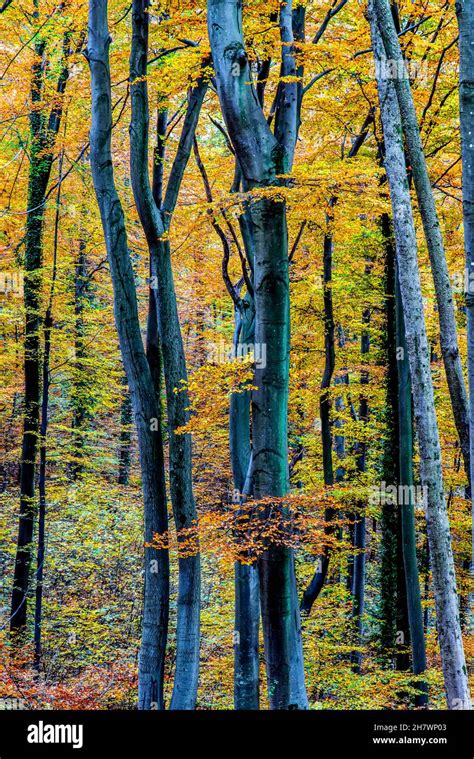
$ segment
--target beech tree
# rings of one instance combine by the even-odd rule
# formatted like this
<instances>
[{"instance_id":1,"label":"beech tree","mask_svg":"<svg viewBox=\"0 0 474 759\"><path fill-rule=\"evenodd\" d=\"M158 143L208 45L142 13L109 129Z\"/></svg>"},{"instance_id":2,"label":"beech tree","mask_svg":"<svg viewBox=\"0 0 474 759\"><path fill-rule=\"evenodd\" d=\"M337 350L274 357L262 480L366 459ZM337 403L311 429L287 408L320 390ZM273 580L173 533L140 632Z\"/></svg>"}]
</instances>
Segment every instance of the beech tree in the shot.
<instances>
[{"instance_id":1,"label":"beech tree","mask_svg":"<svg viewBox=\"0 0 474 759\"><path fill-rule=\"evenodd\" d=\"M287 227L284 202L279 197L261 198L249 206L255 252L254 265L255 343L266 347L266 366L255 367L255 382L258 388L252 397L252 489L256 498L285 495L288 487L287 415L289 352L290 343ZM218 93L225 122L241 168L244 189L279 187L278 174L291 171L297 131L298 104L295 62L293 52L292 3L288 2L280 9L280 31L282 42L282 74L289 79L281 82L275 117L275 135L270 130L254 89L248 85L250 70L242 32L242 7L240 3L209 0L208 6L208 25ZM295 582L293 553L285 546L270 545L259 560L260 591L270 703L273 708L306 707L299 615Z\"/></svg>"},{"instance_id":2,"label":"beech tree","mask_svg":"<svg viewBox=\"0 0 474 759\"><path fill-rule=\"evenodd\" d=\"M420 0L396 5L374 0L368 9L347 0L181 0L177 3L137 0L0 1L0 362L0 575L0 693L33 709L317 709L470 708L472 509L471 490L472 323L470 286L470 6Z\"/></svg>"},{"instance_id":3,"label":"beech tree","mask_svg":"<svg viewBox=\"0 0 474 759\"><path fill-rule=\"evenodd\" d=\"M107 0L98 0L90 3L87 54L91 73L92 119L90 138L92 175L103 226L114 290L114 308L123 361L131 394L134 416L138 434L144 504L145 542L151 543L155 534L164 534L168 527L164 477L163 451L160 434L161 430L155 430L152 421L160 418L157 396L142 340L136 300L134 276L130 260L123 211L115 186L111 148L112 114L109 50L111 40L108 29ZM167 548L157 551L149 546L145 551L145 578L143 624L140 660L139 707L146 709L163 706L163 684L164 660L167 638L169 599L169 560Z\"/></svg>"},{"instance_id":4,"label":"beech tree","mask_svg":"<svg viewBox=\"0 0 474 759\"><path fill-rule=\"evenodd\" d=\"M467 335L469 402L470 451L471 473L471 484L473 480L474 451L474 334L472 289L474 260L474 182L472 158L473 154L472 134L473 130L473 86L471 74L474 63L474 54L473 7L469 2L459 2L456 6L459 28L459 45L460 57L459 80L462 169L463 219L464 226L465 262L465 297L467 313ZM471 573L474 573L474 510L472 510L472 526L473 532L471 556Z\"/></svg>"},{"instance_id":5,"label":"beech tree","mask_svg":"<svg viewBox=\"0 0 474 759\"><path fill-rule=\"evenodd\" d=\"M384 133L385 156L384 163L390 188L393 213L399 281L404 319L406 341L413 394L415 415L421 454L421 478L426 491L426 517L437 614L437 623L448 708L470 708L470 698L460 624L457 591L449 523L443 487L440 444L434 402L434 396L418 266L416 236L406 171L405 158L402 140L401 117L394 81L379 74L378 81L379 100ZM383 17L371 11L372 42L377 63L381 64L389 53L381 47ZM380 65L379 71L388 70Z\"/></svg>"}]
</instances>

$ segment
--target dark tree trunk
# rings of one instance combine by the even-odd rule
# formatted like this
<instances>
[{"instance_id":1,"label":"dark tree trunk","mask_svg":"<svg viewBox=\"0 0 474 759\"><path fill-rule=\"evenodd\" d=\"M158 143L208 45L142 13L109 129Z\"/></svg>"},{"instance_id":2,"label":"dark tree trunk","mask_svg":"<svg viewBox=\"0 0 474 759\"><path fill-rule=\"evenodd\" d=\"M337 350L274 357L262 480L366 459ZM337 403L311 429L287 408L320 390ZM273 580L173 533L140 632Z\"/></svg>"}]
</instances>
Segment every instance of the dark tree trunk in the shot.
<instances>
[{"instance_id":1,"label":"dark tree trunk","mask_svg":"<svg viewBox=\"0 0 474 759\"><path fill-rule=\"evenodd\" d=\"M41 352L40 339L41 321L40 317L43 251L43 232L46 194L53 160L53 152L62 114L62 98L68 77L67 59L68 35L65 36L64 52L65 58L57 83L57 101L47 118L38 105L42 101L45 70L45 43L38 34L35 46L35 58L32 69L30 129L31 144L28 189L28 211L26 225L24 269L25 269L24 287L25 325L24 352L24 418L20 470L20 515L11 604L10 628L13 642L22 640L27 622L27 600L33 549L33 535L37 504L35 496L35 468L38 449L41 390ZM40 5L35 1L35 16Z\"/></svg>"},{"instance_id":2,"label":"dark tree trunk","mask_svg":"<svg viewBox=\"0 0 474 759\"><path fill-rule=\"evenodd\" d=\"M86 360L87 356L86 339L86 330L84 316L84 312L88 296L88 283L85 232L83 227L79 242L79 251L76 266L76 273L74 287L75 326L75 359L73 392L72 396L73 416L72 424L73 432L73 449L72 476L75 481L82 474L84 466L84 439L85 425L88 417L87 398L89 385L88 381Z\"/></svg>"},{"instance_id":3,"label":"dark tree trunk","mask_svg":"<svg viewBox=\"0 0 474 759\"><path fill-rule=\"evenodd\" d=\"M39 490L38 530L37 547L37 559L36 582L34 627L34 667L39 672L41 667L42 647L41 643L43 587L45 552L46 495L46 458L47 454L46 443L46 437L48 421L49 387L49 364L51 344L51 330L53 325L51 309L48 308L44 322L43 388L41 417L40 434Z\"/></svg>"},{"instance_id":4,"label":"dark tree trunk","mask_svg":"<svg viewBox=\"0 0 474 759\"><path fill-rule=\"evenodd\" d=\"M396 346L395 283L395 253L388 214L383 214L381 224L385 251L385 313L386 335L385 350L387 370L385 414L384 424L386 431L384 442L383 463L383 472L384 482L389 485L395 485L399 480L398 382ZM398 524L397 513L389 499L384 498L381 507L381 521L380 604L381 625L380 630L380 651L386 665L392 666L396 647L399 614L397 593L398 589Z\"/></svg>"},{"instance_id":5,"label":"dark tree trunk","mask_svg":"<svg viewBox=\"0 0 474 759\"><path fill-rule=\"evenodd\" d=\"M125 486L129 484L129 479L131 464L131 454L132 436L131 432L132 416L132 406L131 397L125 377L123 382L124 386L123 396L121 405L120 426L120 441L119 458L118 483Z\"/></svg>"},{"instance_id":6,"label":"dark tree trunk","mask_svg":"<svg viewBox=\"0 0 474 759\"><path fill-rule=\"evenodd\" d=\"M260 606L258 568L255 561L249 563L250 556L243 546L245 556L235 562L234 574L235 606L234 639L234 705L237 710L255 710L259 708L259 622ZM222 268L223 278L234 305L233 357L239 356L239 345L253 345L255 340L255 313L253 299L253 290L247 270L247 263L252 271L254 266L254 253L251 229L248 219L248 209L239 216L239 224L244 245L246 260L242 261L243 276L234 287L227 272L231 251L231 243L215 217L212 207L209 211L212 224L222 244L223 251ZM233 502L243 504L248 496L252 495L250 403L251 395L249 391L233 393L230 398L229 417L229 445L234 489ZM197 142L195 138L193 144L196 162L203 179L207 202L213 203L211 187L206 170L200 156ZM239 192L241 184L241 174L237 162L231 192ZM240 509L236 512L238 520L246 517L244 511ZM245 297L240 296L245 283L247 287ZM226 223L231 223L225 215Z\"/></svg>"},{"instance_id":7,"label":"dark tree trunk","mask_svg":"<svg viewBox=\"0 0 474 759\"><path fill-rule=\"evenodd\" d=\"M134 276L129 256L123 212L114 183L111 149L112 116L109 53L110 38L108 28L106 0L91 0L89 7L89 34L87 54L91 72L92 108L92 121L90 137L92 175L103 226L114 291L114 310L123 362L131 394L139 447L144 501L144 541L151 544L154 534L165 535L168 528L165 492L162 440L157 424L160 414L152 375L142 342L136 297ZM145 547L145 571L143 625L139 664L138 704L140 709L163 708L163 676L168 624L169 596L169 563L168 550Z\"/></svg>"},{"instance_id":8,"label":"dark tree trunk","mask_svg":"<svg viewBox=\"0 0 474 759\"><path fill-rule=\"evenodd\" d=\"M326 222L328 229L324 237L323 258L323 286L325 362L323 376L321 383L320 408L323 473L325 486L330 487L334 486L334 476L332 454L332 447L333 443L330 414L331 407L330 388L335 366L335 329L332 292L332 266L333 240L331 231L329 227L333 218L327 215ZM317 568L309 585L304 592L301 604L301 611L308 615L326 580L330 557L329 547L325 546L323 553L317 559ZM326 538L330 538L334 533L334 527L333 523L335 512L331 507L325 509L324 520L325 524L324 531Z\"/></svg>"},{"instance_id":9,"label":"dark tree trunk","mask_svg":"<svg viewBox=\"0 0 474 759\"><path fill-rule=\"evenodd\" d=\"M258 569L256 563L251 564L235 561L235 614L234 637L234 705L236 710L257 710L259 706L259 626L260 604ZM250 422L250 391L233 393L230 400L229 421L230 452L235 492L241 497L252 495L249 468L251 461ZM254 313L252 299L248 295L240 301L241 309L235 307L234 351L237 355L238 344L254 344Z\"/></svg>"},{"instance_id":10,"label":"dark tree trunk","mask_svg":"<svg viewBox=\"0 0 474 759\"><path fill-rule=\"evenodd\" d=\"M331 280L332 272L333 241L330 225L333 221L330 213L326 219L328 228L324 237L323 262L324 310L325 338L325 367L321 384L320 409L324 481L326 486L334 485L334 474L332 458L332 438L330 416L330 403L329 390L334 371L335 359L335 345L334 341L335 329ZM317 568L309 585L304 592L300 609L308 615L326 580L330 556L327 546L322 554L317 558ZM368 128L373 118L371 109L363 125L360 133L354 141L348 154L349 158L355 157L366 139L368 132ZM335 510L329 507L325 512L325 534L327 538L335 533L332 522L335 516ZM353 560L349 562L350 587L352 587ZM340 481L343 476L343 472L339 466L336 472L336 481ZM332 196L329 202L329 207L333 208L337 201L337 196ZM353 530L350 526L351 540L353 539ZM348 377L342 380L347 383Z\"/></svg>"},{"instance_id":11,"label":"dark tree trunk","mask_svg":"<svg viewBox=\"0 0 474 759\"><path fill-rule=\"evenodd\" d=\"M54 233L54 245L51 287L48 305L43 324L44 345L42 375L42 398L40 432L39 498L38 526L36 588L34 630L34 666L38 673L41 667L42 647L41 639L42 627L43 582L44 572L45 550L46 508L46 473L47 451L46 438L48 425L50 374L51 334L53 323L52 311L53 307L57 269L58 243L61 197L61 188L63 169L64 151L62 151L59 161L59 171Z\"/></svg>"},{"instance_id":12,"label":"dark tree trunk","mask_svg":"<svg viewBox=\"0 0 474 759\"><path fill-rule=\"evenodd\" d=\"M192 461L191 438L189 434L177 434L176 430L187 423L189 402L187 390L187 371L178 313L171 261L170 245L167 236L186 165L188 161L207 84L204 75L190 92L187 109L176 157L172 166L161 208L157 204L161 192L162 182L158 172L154 186L156 194L153 198L148 169L148 145L149 115L147 81L148 23L147 0L134 0L132 14L133 31L130 65L132 114L131 127L131 177L135 201L150 251L151 285L155 292L157 320L162 351L167 403L171 502L180 546L184 550L179 559L178 613L176 637L176 667L171 709L194 709L196 702L199 666L200 622L200 561L197 528L197 516L192 487ZM164 147L156 149L164 156Z\"/></svg>"},{"instance_id":13,"label":"dark tree trunk","mask_svg":"<svg viewBox=\"0 0 474 759\"><path fill-rule=\"evenodd\" d=\"M256 316L255 343L266 348L266 366L256 366L255 383L258 388L252 399L252 436L253 450L252 483L255 498L284 496L288 489L287 414L290 327L289 313L288 252L285 204L271 199L258 199L249 209L254 249L254 295ZM248 85L250 71L242 33L242 6L238 0L223 3L218 0L208 0L208 25L218 93L224 118L242 173L244 187L251 188L278 185L278 173L291 170L297 130L297 99L296 70L292 48L292 2L287 2L280 11L280 34L285 47L281 68L287 82L280 85L274 137L269 128L254 88ZM307 708L293 551L284 545L270 544L259 560L260 590L270 708Z\"/></svg>"},{"instance_id":14,"label":"dark tree trunk","mask_svg":"<svg viewBox=\"0 0 474 759\"><path fill-rule=\"evenodd\" d=\"M353 583L352 587L353 603L352 615L356 627L359 646L363 643L363 619L365 603L366 545L366 523L365 508L363 503L358 503L358 512L355 517L354 534L354 547L356 551L353 562ZM361 389L358 418L361 423L367 424L369 411L367 396L363 389L369 382L369 374L367 369L363 369L360 377ZM362 322L366 326L361 337L361 360L370 352L370 335L368 329L370 322L370 311L366 310L363 314ZM367 445L364 441L357 444L357 452L356 465L358 473L362 474L366 471ZM354 672L360 674L362 662L362 650L355 650L352 654L351 659ZM366 275L370 272L370 266L366 266Z\"/></svg>"}]
</instances>

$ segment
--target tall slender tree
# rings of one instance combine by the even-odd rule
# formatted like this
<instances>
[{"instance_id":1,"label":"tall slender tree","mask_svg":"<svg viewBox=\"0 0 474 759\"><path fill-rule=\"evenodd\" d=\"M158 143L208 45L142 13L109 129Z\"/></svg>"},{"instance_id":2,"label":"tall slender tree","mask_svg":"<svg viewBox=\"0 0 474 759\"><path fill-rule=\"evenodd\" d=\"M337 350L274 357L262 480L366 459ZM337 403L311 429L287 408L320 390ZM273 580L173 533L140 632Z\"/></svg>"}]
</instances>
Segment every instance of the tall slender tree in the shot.
<instances>
[{"instance_id":1,"label":"tall slender tree","mask_svg":"<svg viewBox=\"0 0 474 759\"><path fill-rule=\"evenodd\" d=\"M438 307L441 351L443 359L455 422L463 455L466 477L470 480L469 412L467 396L459 351L452 288L447 266L441 229L422 144L418 122L410 84L389 0L375 0L375 7L387 59L395 65L397 73L393 80L398 102L403 130L427 246L429 254Z\"/></svg>"},{"instance_id":2,"label":"tall slender tree","mask_svg":"<svg viewBox=\"0 0 474 759\"><path fill-rule=\"evenodd\" d=\"M42 644L42 616L43 586L45 555L46 515L46 494L47 436L49 408L50 370L50 362L53 322L53 308L57 274L59 225L60 219L61 193L61 186L63 170L64 150L62 150L59 160L59 171L54 229L53 260L50 293L43 324L44 343L42 369L42 394L40 432L40 446L38 486L39 492L38 527L36 580L35 601L34 636L34 665L38 673L41 666Z\"/></svg>"},{"instance_id":3,"label":"tall slender tree","mask_svg":"<svg viewBox=\"0 0 474 759\"><path fill-rule=\"evenodd\" d=\"M193 709L196 702L199 666L200 618L200 561L197 532L197 514L193 494L191 436L178 431L188 420L187 370L176 299L168 234L184 172L188 162L203 100L207 89L207 76L204 70L196 86L190 91L186 113L177 152L164 193L159 189L160 181L156 177L154 197L149 177L148 162L149 108L148 104L147 71L149 14L147 0L134 0L132 8L132 44L130 60L130 70L132 113L130 131L131 177L135 201L150 251L152 286L155 290L156 312L162 353L166 389L169 438L171 500L179 541L186 549L179 559L178 615L176 637L176 668L171 709ZM161 194L163 198L161 207L157 203ZM194 550L189 549L189 542L194 543Z\"/></svg>"},{"instance_id":4,"label":"tall slender tree","mask_svg":"<svg viewBox=\"0 0 474 759\"><path fill-rule=\"evenodd\" d=\"M430 355L424 318L420 278L416 253L417 247L415 229L408 184L402 135L401 117L394 81L379 74L387 69L387 54L382 43L381 18L373 12L378 0L374 0L369 12L376 69L379 73L377 80L380 110L384 134L385 157L384 164L389 184L393 215L398 272L405 324L405 331L420 452L421 479L426 493L426 517L441 656L448 708L471 708L471 703L460 623L455 573L449 523L443 487L441 455L430 363Z\"/></svg>"},{"instance_id":5,"label":"tall slender tree","mask_svg":"<svg viewBox=\"0 0 474 759\"><path fill-rule=\"evenodd\" d=\"M70 34L65 33L63 45L63 60L56 86L57 96L49 113L38 107L44 95L45 74L47 66L47 56L46 42L38 28L35 43L31 80L30 136L31 140L24 266L25 270L24 287L25 322L24 357L24 416L20 468L20 514L11 603L10 629L13 641L22 639L27 623L28 595L33 548L34 523L37 512L37 500L35 494L35 474L39 435L41 395L41 300L43 253L43 233L44 229L47 191L54 158L54 150L63 112L63 97L69 75L68 63ZM34 0L34 23L39 26L39 2Z\"/></svg>"},{"instance_id":6,"label":"tall slender tree","mask_svg":"<svg viewBox=\"0 0 474 759\"><path fill-rule=\"evenodd\" d=\"M415 509L414 496L412 398L410 374L405 333L405 325L400 287L397 275L395 295L397 349L399 353L397 363L398 372L399 460L399 492L408 494L397 500L401 524L402 551L406 589L406 598L412 655L412 667L415 675L422 675L426 669L426 655L416 545ZM428 698L427 685L423 680L416 684L419 692L415 700L417 707L426 705Z\"/></svg>"},{"instance_id":7,"label":"tall slender tree","mask_svg":"<svg viewBox=\"0 0 474 759\"><path fill-rule=\"evenodd\" d=\"M255 498L284 496L288 489L287 407L290 335L289 311L288 248L285 204L280 198L271 196L256 199L249 208L254 244L255 343L266 347L266 365L255 368L256 389L252 399L252 485ZM249 84L251 74L242 32L242 4L238 1L208 0L208 25L218 94L226 126L242 172L244 190L263 188L277 188L281 181L277 175L291 171L297 131L298 105L296 71L293 47L292 1L282 5L280 12L280 32L282 43L281 79L277 98L274 135L270 129L253 86ZM271 708L287 708L291 705L306 709L307 699L304 683L301 637L293 553L286 545L268 545L259 562L260 591L269 696Z\"/></svg>"},{"instance_id":8,"label":"tall slender tree","mask_svg":"<svg viewBox=\"0 0 474 759\"><path fill-rule=\"evenodd\" d=\"M91 71L92 119L90 137L92 177L102 221L114 292L114 311L123 362L130 390L139 446L144 504L144 543L151 544L155 534L166 534L168 527L165 493L163 453L160 431L153 422L161 417L151 370L143 345L138 314L134 275L129 255L123 210L115 187L111 147L112 117L109 48L111 40L108 29L107 0L91 0L89 7L89 34L86 54ZM163 682L169 608L169 558L167 549L156 550L151 547L145 547L144 611L139 666L139 684L138 701L140 709L163 708Z\"/></svg>"},{"instance_id":9,"label":"tall slender tree","mask_svg":"<svg viewBox=\"0 0 474 759\"><path fill-rule=\"evenodd\" d=\"M474 480L474 143L473 139L474 129L474 83L473 79L474 61L474 8L471 0L460 0L456 3L459 31L459 45L460 57L459 80L462 167L462 187L465 257L465 300L467 312L467 342L468 364L469 403L471 486L471 500L473 496L472 487ZM471 573L474 576L474 506L472 510Z\"/></svg>"}]
</instances>

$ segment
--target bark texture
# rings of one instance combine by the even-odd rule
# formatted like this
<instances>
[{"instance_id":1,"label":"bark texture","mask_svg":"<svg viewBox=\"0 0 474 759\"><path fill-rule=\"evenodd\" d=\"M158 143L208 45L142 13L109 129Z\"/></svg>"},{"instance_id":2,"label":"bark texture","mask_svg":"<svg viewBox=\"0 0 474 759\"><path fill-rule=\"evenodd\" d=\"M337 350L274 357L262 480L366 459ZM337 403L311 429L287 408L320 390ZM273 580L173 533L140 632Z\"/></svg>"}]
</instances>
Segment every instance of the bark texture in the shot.
<instances>
[{"instance_id":1,"label":"bark texture","mask_svg":"<svg viewBox=\"0 0 474 759\"><path fill-rule=\"evenodd\" d=\"M42 99L47 61L45 41L37 34L35 46L35 56L32 68L30 130L31 141L28 186L28 208L25 239L24 278L25 333L24 344L24 418L20 467L20 514L11 603L10 629L13 643L23 638L27 622L27 606L33 548L34 523L38 507L35 495L35 472L38 449L41 396L41 295L43 252L43 236L46 196L54 155L54 148L62 116L62 100L69 74L67 58L69 36L64 36L64 60L57 82L57 99L48 117L38 106ZM35 1L35 15L40 4Z\"/></svg>"},{"instance_id":2,"label":"bark texture","mask_svg":"<svg viewBox=\"0 0 474 759\"><path fill-rule=\"evenodd\" d=\"M289 310L288 247L285 204L278 198L260 198L251 204L249 210L254 256L255 343L266 348L266 366L256 366L255 383L258 388L252 399L252 442L253 446L252 483L255 498L285 496L288 488L287 408L290 335ZM275 137L270 130L254 87L248 84L251 76L242 33L242 4L237 0L208 0L208 26L219 98L227 129L238 160L244 189L279 186L278 174L291 169L297 130L297 81L280 83L278 98L281 108L275 120ZM279 709L307 707L302 656L301 636L293 553L287 546L271 544L259 560L260 592L270 708ZM287 2L280 11L280 35L284 41L282 69L289 74L296 71L292 47L292 2Z\"/></svg>"},{"instance_id":3,"label":"bark texture","mask_svg":"<svg viewBox=\"0 0 474 759\"><path fill-rule=\"evenodd\" d=\"M452 288L447 266L442 235L432 189L428 173L414 104L409 79L403 63L403 56L388 0L375 0L374 6L387 59L396 62L397 75L391 80L396 92L403 130L430 260L438 307L441 349L448 385L453 413L462 451L466 476L470 482L469 409L458 344Z\"/></svg>"},{"instance_id":4,"label":"bark texture","mask_svg":"<svg viewBox=\"0 0 474 759\"><path fill-rule=\"evenodd\" d=\"M469 409L471 485L471 498L473 497L472 486L474 479L474 138L474 6L470 0L459 0L456 4L459 32L460 67L459 72L460 114L462 163L462 184L465 260L465 298L467 313L467 341L468 363ZM474 508L472 514L472 537L471 574L474 574Z\"/></svg>"},{"instance_id":5,"label":"bark texture","mask_svg":"<svg viewBox=\"0 0 474 759\"><path fill-rule=\"evenodd\" d=\"M134 277L128 250L123 210L115 188L111 150L112 117L109 54L110 37L108 27L106 0L91 0L89 7L89 32L87 54L91 73L92 119L90 136L92 176L101 216L114 291L114 311L123 362L127 377L138 436L144 502L145 542L151 542L155 533L161 534L167 531L167 507L162 495L165 491L161 441L152 421L159 418L159 410L152 376L143 345L138 314ZM163 708L163 675L168 623L169 591L169 560L167 550L145 549L145 576L142 638L139 661L139 683L138 704L140 709Z\"/></svg>"},{"instance_id":6,"label":"bark texture","mask_svg":"<svg viewBox=\"0 0 474 759\"><path fill-rule=\"evenodd\" d=\"M393 215L400 289L405 319L405 330L414 405L415 420L419 439L421 475L422 484L426 490L426 517L440 648L448 709L470 708L471 704L460 623L456 583L449 522L443 488L441 452L435 408L429 349L423 311L423 303L417 257L416 236L408 185L402 135L401 115L393 81L379 77L377 81L381 116L384 133L385 157L384 163L389 183ZM381 19L377 20L374 9L380 0L376 0L370 10L373 49L378 70L387 70L383 65L385 56L381 34Z\"/></svg>"}]
</instances>

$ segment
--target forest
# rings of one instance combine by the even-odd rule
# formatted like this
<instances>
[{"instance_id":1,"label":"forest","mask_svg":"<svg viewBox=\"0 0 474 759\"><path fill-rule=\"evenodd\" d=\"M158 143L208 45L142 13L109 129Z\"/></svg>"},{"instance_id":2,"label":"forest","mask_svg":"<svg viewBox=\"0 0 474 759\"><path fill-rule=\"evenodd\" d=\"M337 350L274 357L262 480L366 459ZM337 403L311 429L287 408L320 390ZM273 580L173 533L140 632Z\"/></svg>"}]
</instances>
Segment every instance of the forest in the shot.
<instances>
[{"instance_id":1,"label":"forest","mask_svg":"<svg viewBox=\"0 0 474 759\"><path fill-rule=\"evenodd\" d=\"M470 710L474 668L473 456L474 451L474 2L465 0L0 0L0 707L5 709L132 710Z\"/></svg>"}]
</instances>

